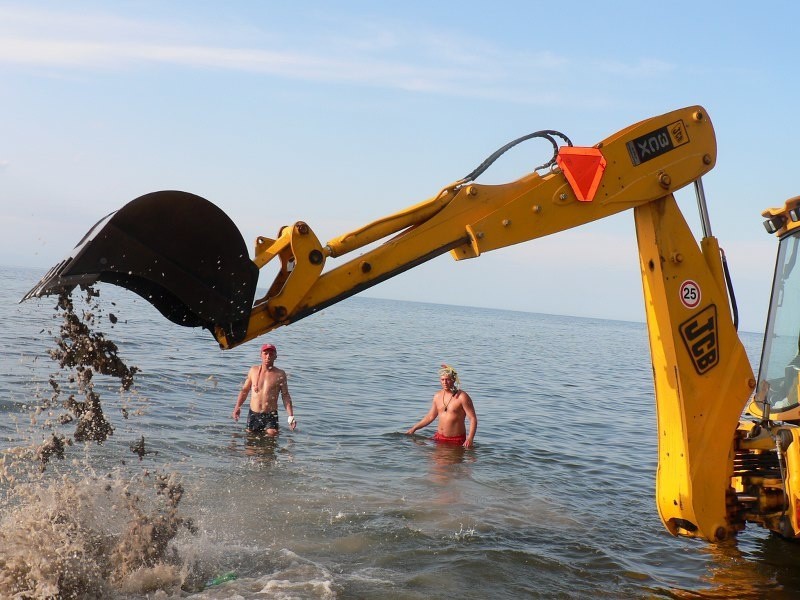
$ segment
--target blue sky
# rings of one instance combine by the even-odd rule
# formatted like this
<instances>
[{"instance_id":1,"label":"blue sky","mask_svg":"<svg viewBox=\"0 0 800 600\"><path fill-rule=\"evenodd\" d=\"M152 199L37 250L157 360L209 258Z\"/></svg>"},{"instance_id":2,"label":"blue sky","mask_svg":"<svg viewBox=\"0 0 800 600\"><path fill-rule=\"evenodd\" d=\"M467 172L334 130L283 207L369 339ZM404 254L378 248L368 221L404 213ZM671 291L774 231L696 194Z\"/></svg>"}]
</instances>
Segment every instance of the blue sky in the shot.
<instances>
[{"instance_id":1,"label":"blue sky","mask_svg":"<svg viewBox=\"0 0 800 600\"><path fill-rule=\"evenodd\" d=\"M533 130L558 128L579 145L589 146L636 121L688 105L703 104L715 125L719 150L717 168L703 179L714 232L728 255L744 329L759 331L764 324L776 242L763 231L760 212L800 193L794 153L798 131L798 44L795 30L800 11L793 2L729 3L722 9L696 3L588 2L460 2L31 2L0 2L0 264L47 268L63 258L97 219L146 192L176 188L207 197L230 215L250 246L257 235L274 236L281 225L304 219L323 241L427 198L470 171L496 148ZM644 320L632 214L625 213L585 227L458 263L444 256L369 290L371 296L628 320ZM532 142L517 149L478 181L491 184L515 179L549 158L549 146ZM688 189L677 195L690 223L697 224L694 194Z\"/></svg>"}]
</instances>

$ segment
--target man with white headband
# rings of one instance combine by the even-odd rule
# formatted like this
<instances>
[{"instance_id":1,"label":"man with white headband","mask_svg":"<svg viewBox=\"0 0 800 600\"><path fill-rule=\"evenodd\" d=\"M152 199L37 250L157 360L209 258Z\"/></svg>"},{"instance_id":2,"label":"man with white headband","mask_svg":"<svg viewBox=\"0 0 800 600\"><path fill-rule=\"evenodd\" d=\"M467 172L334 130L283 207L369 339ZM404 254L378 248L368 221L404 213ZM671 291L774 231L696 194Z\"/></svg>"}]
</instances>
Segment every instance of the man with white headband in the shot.
<instances>
[{"instance_id":1,"label":"man with white headband","mask_svg":"<svg viewBox=\"0 0 800 600\"><path fill-rule=\"evenodd\" d=\"M405 433L409 435L413 434L418 430L425 427L438 418L438 425L437 430L432 439L439 443L463 445L466 449L472 447L478 421L472 400L467 392L460 389L460 382L456 370L451 366L443 364L439 370L439 378L442 389L434 395L432 405L427 415ZM470 422L469 433L467 433L465 422L466 417Z\"/></svg>"},{"instance_id":2,"label":"man with white headband","mask_svg":"<svg viewBox=\"0 0 800 600\"><path fill-rule=\"evenodd\" d=\"M293 431L296 426L296 420L293 413L293 407L288 388L286 372L274 366L274 362L277 356L277 348L272 344L264 344L261 348L261 364L252 366L238 396L232 415L233 421L238 421L241 412L241 408L248 395L252 391L247 429L252 432L261 432L265 430L268 435L275 435L279 432L278 417L278 397L280 393L285 408L288 414L288 424Z\"/></svg>"}]
</instances>

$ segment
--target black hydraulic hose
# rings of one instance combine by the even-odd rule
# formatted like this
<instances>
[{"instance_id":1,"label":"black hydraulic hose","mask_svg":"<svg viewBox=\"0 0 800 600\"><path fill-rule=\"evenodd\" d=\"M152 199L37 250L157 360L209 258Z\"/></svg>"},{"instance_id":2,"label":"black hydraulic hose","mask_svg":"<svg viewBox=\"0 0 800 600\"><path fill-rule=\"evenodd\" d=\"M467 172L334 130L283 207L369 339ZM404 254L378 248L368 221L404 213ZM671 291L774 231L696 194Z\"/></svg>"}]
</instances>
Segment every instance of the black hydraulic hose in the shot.
<instances>
[{"instance_id":1,"label":"black hydraulic hose","mask_svg":"<svg viewBox=\"0 0 800 600\"><path fill-rule=\"evenodd\" d=\"M552 136L556 136L565 141L568 146L573 146L572 142L567 136L560 132L553 130L543 130L534 132L513 140L497 150L486 159L475 169L458 182L463 183L473 181L483 173L503 154L510 149L522 142L534 138L543 138L549 140L553 147L553 157L546 163L535 168L537 170L549 167L554 164L558 153L558 144Z\"/></svg>"},{"instance_id":2,"label":"black hydraulic hose","mask_svg":"<svg viewBox=\"0 0 800 600\"><path fill-rule=\"evenodd\" d=\"M730 300L733 318L733 322L735 330L738 331L738 322L739 318L738 313L738 308L730 274L724 250L720 249L721 259L728 292Z\"/></svg>"}]
</instances>

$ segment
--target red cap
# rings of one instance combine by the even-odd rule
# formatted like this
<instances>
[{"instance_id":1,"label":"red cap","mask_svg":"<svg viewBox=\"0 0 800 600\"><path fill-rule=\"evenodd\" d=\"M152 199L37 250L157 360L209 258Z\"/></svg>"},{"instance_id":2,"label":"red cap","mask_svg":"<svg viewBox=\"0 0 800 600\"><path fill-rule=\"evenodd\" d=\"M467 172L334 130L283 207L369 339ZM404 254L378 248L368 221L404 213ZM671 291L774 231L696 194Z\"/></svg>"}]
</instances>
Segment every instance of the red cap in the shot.
<instances>
[{"instance_id":1,"label":"red cap","mask_svg":"<svg viewBox=\"0 0 800 600\"><path fill-rule=\"evenodd\" d=\"M272 344L267 344L261 345L261 352L267 351L271 351L277 354L277 350L275 346Z\"/></svg>"}]
</instances>

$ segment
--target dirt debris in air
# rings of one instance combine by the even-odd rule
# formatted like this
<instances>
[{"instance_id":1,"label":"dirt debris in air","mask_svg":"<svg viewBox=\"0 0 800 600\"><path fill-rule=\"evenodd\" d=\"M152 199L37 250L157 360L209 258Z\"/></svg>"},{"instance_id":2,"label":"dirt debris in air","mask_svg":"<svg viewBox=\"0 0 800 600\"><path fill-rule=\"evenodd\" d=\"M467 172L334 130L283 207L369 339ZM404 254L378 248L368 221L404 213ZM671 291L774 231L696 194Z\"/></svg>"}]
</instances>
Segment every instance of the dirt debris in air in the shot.
<instances>
[{"instance_id":1,"label":"dirt debris in air","mask_svg":"<svg viewBox=\"0 0 800 600\"><path fill-rule=\"evenodd\" d=\"M61 417L62 424L76 419L74 440L79 442L86 441L105 442L114 430L104 414L99 394L94 391L93 374L97 373L119 378L123 390L130 390L139 368L127 366L118 354L118 346L101 332L92 330L95 323L92 300L100 294L89 286L86 291L87 310L80 316L76 313L70 292L61 292L55 309L62 312L63 321L60 328L60 334L56 339L56 347L50 351L51 358L58 363L62 371L71 369L74 373L71 379L77 383L78 389L84 396L84 400L78 400L72 394L62 404L70 413ZM51 377L50 383L54 390L53 402L62 393L56 380Z\"/></svg>"},{"instance_id":2,"label":"dirt debris in air","mask_svg":"<svg viewBox=\"0 0 800 600\"><path fill-rule=\"evenodd\" d=\"M104 443L115 431L104 413L99 394L94 389L93 375L100 374L118 378L123 390L130 390L139 368L127 366L118 355L118 346L94 329L97 291L86 289L86 309L78 316L69 293L60 294L56 308L62 321L51 358L59 364L62 376L52 375L49 381L53 394L34 410L40 412L58 407L67 410L55 420L61 426L75 426L72 436L51 432L41 445L6 449L0 453L0 598L38 599L67 598L110 598L123 594L178 593L200 589L208 573L192 559L178 555L178 534L193 536L197 532L192 521L180 513L178 506L185 493L178 474L155 473L145 469L138 474L128 472L125 461L105 475L78 460L58 470L46 469L54 459L64 459L69 447L78 442ZM128 447L142 459L151 452L143 436ZM78 390L66 398L62 387Z\"/></svg>"}]
</instances>

